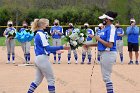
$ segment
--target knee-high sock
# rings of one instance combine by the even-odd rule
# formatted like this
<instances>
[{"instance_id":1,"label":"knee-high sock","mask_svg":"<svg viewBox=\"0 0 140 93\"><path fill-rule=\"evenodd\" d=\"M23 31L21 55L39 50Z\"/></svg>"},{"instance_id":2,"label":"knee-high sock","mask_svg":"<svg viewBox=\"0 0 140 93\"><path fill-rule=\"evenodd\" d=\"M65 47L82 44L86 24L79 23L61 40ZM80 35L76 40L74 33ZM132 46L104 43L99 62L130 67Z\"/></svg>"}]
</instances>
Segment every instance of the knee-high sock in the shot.
<instances>
[{"instance_id":1,"label":"knee-high sock","mask_svg":"<svg viewBox=\"0 0 140 93\"><path fill-rule=\"evenodd\" d=\"M74 56L76 61L77 61L78 57L76 53Z\"/></svg>"},{"instance_id":2,"label":"knee-high sock","mask_svg":"<svg viewBox=\"0 0 140 93\"><path fill-rule=\"evenodd\" d=\"M15 55L16 54L12 53L12 58L13 62L15 59Z\"/></svg>"},{"instance_id":3,"label":"knee-high sock","mask_svg":"<svg viewBox=\"0 0 140 93\"><path fill-rule=\"evenodd\" d=\"M49 93L55 93L55 86L48 86L48 89Z\"/></svg>"},{"instance_id":4,"label":"knee-high sock","mask_svg":"<svg viewBox=\"0 0 140 93\"><path fill-rule=\"evenodd\" d=\"M97 58L98 60L99 62L100 60L100 56L99 54Z\"/></svg>"},{"instance_id":5,"label":"knee-high sock","mask_svg":"<svg viewBox=\"0 0 140 93\"><path fill-rule=\"evenodd\" d=\"M58 60L59 62L61 58L61 54L58 54Z\"/></svg>"},{"instance_id":6,"label":"knee-high sock","mask_svg":"<svg viewBox=\"0 0 140 93\"><path fill-rule=\"evenodd\" d=\"M91 61L91 59L92 55L88 55L88 59L90 63Z\"/></svg>"},{"instance_id":7,"label":"knee-high sock","mask_svg":"<svg viewBox=\"0 0 140 93\"><path fill-rule=\"evenodd\" d=\"M24 56L27 63L28 59L27 54L24 54Z\"/></svg>"},{"instance_id":8,"label":"knee-high sock","mask_svg":"<svg viewBox=\"0 0 140 93\"><path fill-rule=\"evenodd\" d=\"M37 85L33 82L32 82L27 93L33 93L34 91L37 87Z\"/></svg>"},{"instance_id":9,"label":"knee-high sock","mask_svg":"<svg viewBox=\"0 0 140 93\"><path fill-rule=\"evenodd\" d=\"M112 82L108 82L110 83L106 83L106 85L107 93L114 93L113 90L113 86Z\"/></svg>"},{"instance_id":10,"label":"knee-high sock","mask_svg":"<svg viewBox=\"0 0 140 93\"><path fill-rule=\"evenodd\" d=\"M10 54L8 54L7 59L8 57L8 61L10 61Z\"/></svg>"},{"instance_id":11,"label":"knee-high sock","mask_svg":"<svg viewBox=\"0 0 140 93\"><path fill-rule=\"evenodd\" d=\"M120 59L122 63L123 61L123 55L124 54L120 53Z\"/></svg>"},{"instance_id":12,"label":"knee-high sock","mask_svg":"<svg viewBox=\"0 0 140 93\"><path fill-rule=\"evenodd\" d=\"M30 53L28 53L27 56L28 61L30 61Z\"/></svg>"},{"instance_id":13,"label":"knee-high sock","mask_svg":"<svg viewBox=\"0 0 140 93\"><path fill-rule=\"evenodd\" d=\"M56 61L56 54L54 54L54 61Z\"/></svg>"},{"instance_id":14,"label":"knee-high sock","mask_svg":"<svg viewBox=\"0 0 140 93\"><path fill-rule=\"evenodd\" d=\"M84 54L82 54L82 62L86 61L85 60L86 55Z\"/></svg>"},{"instance_id":15,"label":"knee-high sock","mask_svg":"<svg viewBox=\"0 0 140 93\"><path fill-rule=\"evenodd\" d=\"M69 62L71 58L71 54L68 54L68 60Z\"/></svg>"}]
</instances>

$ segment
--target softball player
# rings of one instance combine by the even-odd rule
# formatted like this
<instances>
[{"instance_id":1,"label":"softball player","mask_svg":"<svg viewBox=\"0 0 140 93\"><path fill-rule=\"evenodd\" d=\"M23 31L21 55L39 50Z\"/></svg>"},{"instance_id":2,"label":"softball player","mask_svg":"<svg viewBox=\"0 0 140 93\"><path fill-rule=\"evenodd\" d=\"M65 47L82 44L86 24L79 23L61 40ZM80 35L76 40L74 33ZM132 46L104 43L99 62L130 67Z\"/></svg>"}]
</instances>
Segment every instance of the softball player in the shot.
<instances>
[{"instance_id":1,"label":"softball player","mask_svg":"<svg viewBox=\"0 0 140 93\"><path fill-rule=\"evenodd\" d=\"M103 33L101 33L104 28L104 26L101 22L98 26L99 27L95 30L98 36L101 36L99 35ZM100 63L100 55L101 55L100 51L98 51L97 58L99 65Z\"/></svg>"},{"instance_id":2,"label":"softball player","mask_svg":"<svg viewBox=\"0 0 140 93\"><path fill-rule=\"evenodd\" d=\"M50 30L51 36L52 34L53 42L53 46L60 46L61 44L61 37L63 34L63 29L60 25L59 27L59 20L55 19L57 20L54 20L54 25ZM62 54L58 54L58 64L62 63L60 62L61 56L61 55ZM54 65L56 62L56 54L54 54Z\"/></svg>"},{"instance_id":3,"label":"softball player","mask_svg":"<svg viewBox=\"0 0 140 93\"><path fill-rule=\"evenodd\" d=\"M78 51L74 50L69 49L68 52L68 64L71 64L70 60L71 58L71 52L72 50L75 58L75 64L78 64L78 60L77 62L78 58L77 52ZM75 31L72 23L69 23L69 27L67 31L66 29L66 36L67 36L71 33L69 32L75 33Z\"/></svg>"},{"instance_id":4,"label":"softball player","mask_svg":"<svg viewBox=\"0 0 140 93\"><path fill-rule=\"evenodd\" d=\"M83 47L82 52L82 60L81 64L84 64L84 61L86 57L86 52L88 56L88 63L86 64L91 64L91 56L92 58L91 50L92 50L89 46L89 48L85 50ZM87 31L87 35L88 35L85 43L92 43L93 42L92 39L94 35L94 34L93 30L89 28L89 24L87 23L85 23L84 26Z\"/></svg>"},{"instance_id":5,"label":"softball player","mask_svg":"<svg viewBox=\"0 0 140 93\"><path fill-rule=\"evenodd\" d=\"M101 59L100 61L101 71L103 78L103 79L106 84L107 93L114 93L113 88L113 84L110 78L112 72L112 68L114 63L116 59L117 54L116 49L116 29L114 25L112 23L114 19L115 18L117 17L117 13L109 11L109 12L106 13L99 17L99 19L103 19L103 23L105 26L105 28L100 32L103 33L99 35L101 36L94 36L95 38L98 42L98 44L94 44L88 45L85 47L93 46L97 45L98 47L98 51L102 52L101 53Z\"/></svg>"},{"instance_id":6,"label":"softball player","mask_svg":"<svg viewBox=\"0 0 140 93\"><path fill-rule=\"evenodd\" d=\"M57 51L57 50L64 49L68 49L71 47L60 46L54 47L53 45L53 47L49 45L48 40L46 34L45 34L43 29L45 29L47 25L48 27L49 25L49 20L47 19L41 18L43 19L35 19L33 23L32 24L32 29L33 31L37 31L37 32L34 39L34 48L36 57L35 57L36 73L35 81L31 83L30 87L27 93L33 93L35 90L39 85L42 81L44 77L47 79L48 83L48 89L49 93L55 93L55 87L54 82L55 84L54 75L52 70L51 63L49 61L49 57L50 53L53 53Z\"/></svg>"},{"instance_id":7,"label":"softball player","mask_svg":"<svg viewBox=\"0 0 140 93\"><path fill-rule=\"evenodd\" d=\"M28 42L25 42L21 43L22 51L23 49L24 57L26 62L25 63L29 64L30 62L30 49L31 43L27 41ZM22 25L23 25L23 28L20 29L19 32L26 31L24 30L28 29L28 24L24 21Z\"/></svg>"},{"instance_id":8,"label":"softball player","mask_svg":"<svg viewBox=\"0 0 140 93\"><path fill-rule=\"evenodd\" d=\"M12 53L12 62L14 65L15 61L15 42L14 37L8 37L8 34L12 32L12 33L15 32L16 32L16 30L13 26L13 22L12 21L8 21L7 24L8 27L6 28L3 34L6 38L7 54L8 59L7 64L11 63L10 62L10 58Z\"/></svg>"},{"instance_id":9,"label":"softball player","mask_svg":"<svg viewBox=\"0 0 140 93\"><path fill-rule=\"evenodd\" d=\"M117 23L115 24L116 28L117 37L116 44L117 52L119 52L121 63L122 65L123 63L123 41L122 37L124 36L124 30L120 27L119 23Z\"/></svg>"}]
</instances>

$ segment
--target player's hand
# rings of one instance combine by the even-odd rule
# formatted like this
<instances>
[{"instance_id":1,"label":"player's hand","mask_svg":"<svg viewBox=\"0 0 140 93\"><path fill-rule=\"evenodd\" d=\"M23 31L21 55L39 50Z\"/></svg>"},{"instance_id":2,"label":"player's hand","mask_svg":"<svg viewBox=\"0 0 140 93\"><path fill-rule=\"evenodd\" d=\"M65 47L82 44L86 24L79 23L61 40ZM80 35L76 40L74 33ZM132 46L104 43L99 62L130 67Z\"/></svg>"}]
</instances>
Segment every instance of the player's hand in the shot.
<instances>
[{"instance_id":1,"label":"player's hand","mask_svg":"<svg viewBox=\"0 0 140 93\"><path fill-rule=\"evenodd\" d=\"M60 50L56 51L57 55L58 54L64 53L64 51Z\"/></svg>"},{"instance_id":2,"label":"player's hand","mask_svg":"<svg viewBox=\"0 0 140 93\"><path fill-rule=\"evenodd\" d=\"M135 26L135 25L134 21L132 24L131 22L131 26Z\"/></svg>"},{"instance_id":3,"label":"player's hand","mask_svg":"<svg viewBox=\"0 0 140 93\"><path fill-rule=\"evenodd\" d=\"M98 42L100 38L99 36L94 36L94 37Z\"/></svg>"},{"instance_id":4,"label":"player's hand","mask_svg":"<svg viewBox=\"0 0 140 93\"><path fill-rule=\"evenodd\" d=\"M83 47L86 51L88 49L88 45L84 44Z\"/></svg>"},{"instance_id":5,"label":"player's hand","mask_svg":"<svg viewBox=\"0 0 140 93\"><path fill-rule=\"evenodd\" d=\"M70 46L67 46L65 45L63 46L64 50L69 50L70 48Z\"/></svg>"}]
</instances>

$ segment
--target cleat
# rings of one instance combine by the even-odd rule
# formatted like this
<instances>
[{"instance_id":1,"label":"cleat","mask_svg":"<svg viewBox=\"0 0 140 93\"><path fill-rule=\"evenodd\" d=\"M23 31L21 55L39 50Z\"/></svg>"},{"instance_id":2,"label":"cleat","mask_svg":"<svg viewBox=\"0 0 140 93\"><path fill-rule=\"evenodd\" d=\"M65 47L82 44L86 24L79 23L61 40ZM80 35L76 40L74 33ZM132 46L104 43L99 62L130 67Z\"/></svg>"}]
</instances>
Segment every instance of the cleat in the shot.
<instances>
[{"instance_id":1,"label":"cleat","mask_svg":"<svg viewBox=\"0 0 140 93\"><path fill-rule=\"evenodd\" d=\"M7 61L6 64L10 64L10 61Z\"/></svg>"},{"instance_id":2,"label":"cleat","mask_svg":"<svg viewBox=\"0 0 140 93\"><path fill-rule=\"evenodd\" d=\"M58 60L58 64L61 64L60 60L59 62Z\"/></svg>"},{"instance_id":3,"label":"cleat","mask_svg":"<svg viewBox=\"0 0 140 93\"><path fill-rule=\"evenodd\" d=\"M84 64L84 62L81 62L81 64Z\"/></svg>"},{"instance_id":4,"label":"cleat","mask_svg":"<svg viewBox=\"0 0 140 93\"><path fill-rule=\"evenodd\" d=\"M86 63L89 64L91 64L91 62Z\"/></svg>"},{"instance_id":5,"label":"cleat","mask_svg":"<svg viewBox=\"0 0 140 93\"><path fill-rule=\"evenodd\" d=\"M137 61L134 63L137 65L139 65L139 62Z\"/></svg>"},{"instance_id":6,"label":"cleat","mask_svg":"<svg viewBox=\"0 0 140 93\"><path fill-rule=\"evenodd\" d=\"M13 64L15 64L15 61L12 61Z\"/></svg>"},{"instance_id":7,"label":"cleat","mask_svg":"<svg viewBox=\"0 0 140 93\"><path fill-rule=\"evenodd\" d=\"M78 61L76 61L75 64L78 64Z\"/></svg>"},{"instance_id":8,"label":"cleat","mask_svg":"<svg viewBox=\"0 0 140 93\"><path fill-rule=\"evenodd\" d=\"M133 61L131 61L127 64L129 65L133 64Z\"/></svg>"}]
</instances>

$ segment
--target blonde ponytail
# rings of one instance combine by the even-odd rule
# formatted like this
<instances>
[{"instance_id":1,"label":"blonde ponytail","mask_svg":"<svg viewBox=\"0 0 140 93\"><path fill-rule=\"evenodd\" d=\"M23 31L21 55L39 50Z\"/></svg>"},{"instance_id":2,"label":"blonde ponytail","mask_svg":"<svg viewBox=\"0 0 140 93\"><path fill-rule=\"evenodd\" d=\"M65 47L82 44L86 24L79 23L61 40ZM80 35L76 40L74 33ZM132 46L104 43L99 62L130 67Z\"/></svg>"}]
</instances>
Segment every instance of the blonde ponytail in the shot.
<instances>
[{"instance_id":1,"label":"blonde ponytail","mask_svg":"<svg viewBox=\"0 0 140 93\"><path fill-rule=\"evenodd\" d=\"M31 29L33 32L37 30L38 30L39 26L38 28L38 23L39 19L34 19L34 20L31 25Z\"/></svg>"},{"instance_id":2,"label":"blonde ponytail","mask_svg":"<svg viewBox=\"0 0 140 93\"><path fill-rule=\"evenodd\" d=\"M49 27L49 20L44 18L40 18L42 19L34 19L34 21L31 25L31 29L33 32L40 29L42 25L47 24Z\"/></svg>"}]
</instances>

